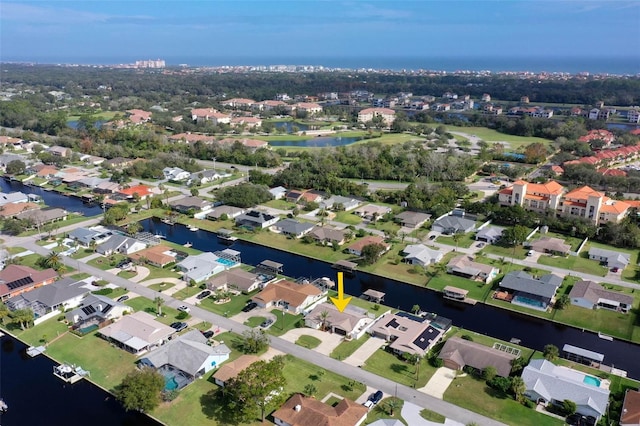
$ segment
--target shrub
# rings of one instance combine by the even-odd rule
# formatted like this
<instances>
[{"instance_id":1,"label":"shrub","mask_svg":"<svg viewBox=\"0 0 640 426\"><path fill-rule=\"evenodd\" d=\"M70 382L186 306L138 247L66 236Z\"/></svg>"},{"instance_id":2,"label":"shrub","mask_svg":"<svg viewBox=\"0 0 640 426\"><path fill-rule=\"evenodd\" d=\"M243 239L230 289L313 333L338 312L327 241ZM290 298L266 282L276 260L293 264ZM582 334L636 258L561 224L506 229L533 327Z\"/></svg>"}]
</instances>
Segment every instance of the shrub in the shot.
<instances>
[{"instance_id":1,"label":"shrub","mask_svg":"<svg viewBox=\"0 0 640 426\"><path fill-rule=\"evenodd\" d=\"M181 320L185 319L190 315L186 312L182 311L180 311L176 317L176 319Z\"/></svg>"},{"instance_id":2,"label":"shrub","mask_svg":"<svg viewBox=\"0 0 640 426\"><path fill-rule=\"evenodd\" d=\"M430 358L429 362L433 367L438 368L442 367L444 365L444 361L436 356L435 356L431 358Z\"/></svg>"},{"instance_id":3,"label":"shrub","mask_svg":"<svg viewBox=\"0 0 640 426\"><path fill-rule=\"evenodd\" d=\"M461 338L468 341L473 341L473 337L469 335L465 334L466 335L462 335Z\"/></svg>"},{"instance_id":4,"label":"shrub","mask_svg":"<svg viewBox=\"0 0 640 426\"><path fill-rule=\"evenodd\" d=\"M526 398L522 404L528 408L532 408L532 409L536 407L536 403L534 401L527 399Z\"/></svg>"},{"instance_id":5,"label":"shrub","mask_svg":"<svg viewBox=\"0 0 640 426\"><path fill-rule=\"evenodd\" d=\"M92 294L101 295L106 295L104 296L111 294L113 291L113 289L109 288L101 288L103 289L97 290L92 292Z\"/></svg>"},{"instance_id":6,"label":"shrub","mask_svg":"<svg viewBox=\"0 0 640 426\"><path fill-rule=\"evenodd\" d=\"M176 390L168 390L170 391L165 391L162 393L162 397L163 401L168 402L172 401L178 397L179 396L179 392Z\"/></svg>"}]
</instances>

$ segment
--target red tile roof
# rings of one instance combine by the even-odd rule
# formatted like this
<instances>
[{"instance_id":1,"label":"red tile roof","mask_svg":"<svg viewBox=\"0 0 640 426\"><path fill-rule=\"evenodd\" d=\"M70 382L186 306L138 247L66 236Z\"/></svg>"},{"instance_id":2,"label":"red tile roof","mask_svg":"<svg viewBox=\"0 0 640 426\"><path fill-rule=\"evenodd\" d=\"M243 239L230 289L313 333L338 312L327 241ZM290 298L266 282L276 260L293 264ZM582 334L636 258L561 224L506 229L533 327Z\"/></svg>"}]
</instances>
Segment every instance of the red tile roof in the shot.
<instances>
[{"instance_id":1,"label":"red tile roof","mask_svg":"<svg viewBox=\"0 0 640 426\"><path fill-rule=\"evenodd\" d=\"M138 196L143 197L148 196L153 194L148 186L144 185L137 185L132 187L120 190L119 193L129 196L133 196L134 194L138 194Z\"/></svg>"}]
</instances>

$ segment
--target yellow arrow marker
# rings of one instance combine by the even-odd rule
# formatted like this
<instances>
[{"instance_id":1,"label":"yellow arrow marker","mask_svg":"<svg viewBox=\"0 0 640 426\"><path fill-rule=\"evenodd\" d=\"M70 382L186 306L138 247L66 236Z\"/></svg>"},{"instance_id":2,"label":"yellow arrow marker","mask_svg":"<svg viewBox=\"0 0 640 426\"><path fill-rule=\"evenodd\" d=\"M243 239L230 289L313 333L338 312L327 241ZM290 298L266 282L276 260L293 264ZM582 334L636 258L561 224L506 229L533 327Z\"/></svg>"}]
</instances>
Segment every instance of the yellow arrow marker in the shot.
<instances>
[{"instance_id":1,"label":"yellow arrow marker","mask_svg":"<svg viewBox=\"0 0 640 426\"><path fill-rule=\"evenodd\" d=\"M344 310L349 303L352 297L344 298L344 294L343 273L338 271L338 298L332 297L330 298L334 304L340 312L344 311Z\"/></svg>"}]
</instances>

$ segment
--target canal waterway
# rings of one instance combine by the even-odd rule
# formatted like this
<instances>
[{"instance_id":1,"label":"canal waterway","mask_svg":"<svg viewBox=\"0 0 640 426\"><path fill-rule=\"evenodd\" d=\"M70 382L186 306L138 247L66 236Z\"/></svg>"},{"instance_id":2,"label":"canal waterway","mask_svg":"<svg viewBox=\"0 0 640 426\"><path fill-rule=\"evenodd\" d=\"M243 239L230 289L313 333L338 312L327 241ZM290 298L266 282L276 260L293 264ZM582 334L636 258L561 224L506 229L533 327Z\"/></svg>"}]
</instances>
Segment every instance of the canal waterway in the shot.
<instances>
[{"instance_id":1,"label":"canal waterway","mask_svg":"<svg viewBox=\"0 0 640 426\"><path fill-rule=\"evenodd\" d=\"M605 354L605 363L627 371L630 377L640 378L640 345L618 340L610 341L602 339L593 333L483 304L472 306L445 301L438 293L425 288L358 271L354 276L345 276L345 292L357 296L369 288L386 292L385 304L408 311L417 303L425 311L433 312L453 320L454 325L476 332L507 340L518 337L524 345L541 351L546 344L553 344L561 348L566 343ZM327 263L271 248L239 240L230 247L241 251L243 263L255 265L264 260L269 259L284 264L284 274L294 277L335 277L336 271ZM204 251L215 251L228 247L220 242L214 234L203 230L194 232L181 225L167 225L156 219L148 219L140 222L144 229L152 233L164 235L169 241L180 244L191 243L194 248ZM5 192L17 191L32 192L42 195L48 205L80 212L88 216L99 214L101 209L96 206L90 206L77 199L31 187L26 187L18 182L6 182L0 178L0 188Z\"/></svg>"},{"instance_id":2,"label":"canal waterway","mask_svg":"<svg viewBox=\"0 0 640 426\"><path fill-rule=\"evenodd\" d=\"M26 353L26 345L8 335L0 338L0 395L8 405L8 411L0 416L0 425L5 426L63 426L78 425L107 426L161 426L157 421L137 412L126 412L118 402L106 391L85 380L80 381L72 385L64 382L52 374L55 362L43 355L31 359Z\"/></svg>"},{"instance_id":3,"label":"canal waterway","mask_svg":"<svg viewBox=\"0 0 640 426\"><path fill-rule=\"evenodd\" d=\"M520 339L522 345L542 351L545 345L553 344L561 348L565 344L569 344L605 354L604 363L627 371L630 377L640 378L640 345L618 340L610 341L599 338L597 334L541 319L479 303L474 306L445 301L439 293L417 286L359 271L352 276L345 274L344 280L345 292L358 296L369 288L387 293L384 304L408 311L417 303L424 311L433 312L453 320L453 324L462 328L508 341L512 338ZM230 247L241 252L243 263L255 265L267 259L282 263L284 267L284 274L297 278L301 277L314 278L326 276L335 278L336 272L328 263L275 249L239 240ZM168 225L155 218L140 222L144 229L154 234L161 234L169 241L179 244L191 243L192 247L204 251L216 251L227 247L212 233L204 230L192 231L180 224Z\"/></svg>"}]
</instances>

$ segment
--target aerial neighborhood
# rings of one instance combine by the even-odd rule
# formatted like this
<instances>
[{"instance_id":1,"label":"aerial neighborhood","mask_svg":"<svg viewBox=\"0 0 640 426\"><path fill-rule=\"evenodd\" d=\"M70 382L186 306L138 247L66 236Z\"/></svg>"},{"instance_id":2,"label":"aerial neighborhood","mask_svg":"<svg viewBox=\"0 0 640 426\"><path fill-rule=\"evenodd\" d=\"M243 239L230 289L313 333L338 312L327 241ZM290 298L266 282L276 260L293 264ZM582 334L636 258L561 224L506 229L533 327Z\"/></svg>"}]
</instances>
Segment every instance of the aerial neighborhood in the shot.
<instances>
[{"instance_id":1,"label":"aerial neighborhood","mask_svg":"<svg viewBox=\"0 0 640 426\"><path fill-rule=\"evenodd\" d=\"M131 68L44 67L4 64L0 106L0 292L1 331L25 343L29 357L46 356L54 363L54 376L71 385L85 379L109 391L126 410L145 413L164 424L331 425L640 425L640 213L640 113L625 92L638 89L637 82L596 76L460 73L448 76L359 70L349 74L309 69L164 67ZM552 88L558 81L590 101L564 101ZM603 84L611 92L593 99L589 81ZM131 93L121 87L120 80L140 83ZM155 93L155 83L173 90ZM527 91L530 80L541 88Z\"/></svg>"}]
</instances>

